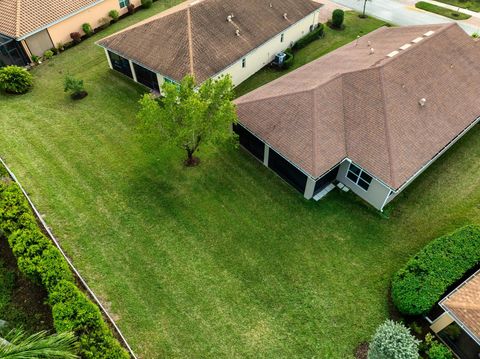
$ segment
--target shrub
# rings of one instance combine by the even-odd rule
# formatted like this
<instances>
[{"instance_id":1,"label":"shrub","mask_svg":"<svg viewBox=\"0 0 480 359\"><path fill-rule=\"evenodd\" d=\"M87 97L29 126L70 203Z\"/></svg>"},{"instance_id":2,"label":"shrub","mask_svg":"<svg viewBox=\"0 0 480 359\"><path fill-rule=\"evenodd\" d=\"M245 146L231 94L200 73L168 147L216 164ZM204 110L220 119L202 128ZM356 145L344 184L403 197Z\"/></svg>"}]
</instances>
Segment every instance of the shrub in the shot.
<instances>
[{"instance_id":1,"label":"shrub","mask_svg":"<svg viewBox=\"0 0 480 359\"><path fill-rule=\"evenodd\" d=\"M416 255L408 261L406 265L395 274L392 281L392 298L395 305L402 313L409 315L423 315L428 313L441 298L450 286L463 277L465 273L480 263L480 227L471 225L462 228L451 234L438 238L426 246Z\"/></svg>"},{"instance_id":2,"label":"shrub","mask_svg":"<svg viewBox=\"0 0 480 359\"><path fill-rule=\"evenodd\" d=\"M475 32L470 36L475 39L480 38L480 34L479 32Z\"/></svg>"},{"instance_id":3,"label":"shrub","mask_svg":"<svg viewBox=\"0 0 480 359\"><path fill-rule=\"evenodd\" d=\"M66 75L64 82L64 92L70 92L72 98L76 100L84 98L87 94L84 88L84 84L83 80L78 79L70 75Z\"/></svg>"},{"instance_id":4,"label":"shrub","mask_svg":"<svg viewBox=\"0 0 480 359\"><path fill-rule=\"evenodd\" d=\"M335 9L332 14L332 18L331 22L333 27L338 29L342 29L343 28L344 16L344 11L340 9Z\"/></svg>"},{"instance_id":5,"label":"shrub","mask_svg":"<svg viewBox=\"0 0 480 359\"><path fill-rule=\"evenodd\" d=\"M56 47L59 53L60 52L65 50L63 49L65 49L63 44L62 43L58 43Z\"/></svg>"},{"instance_id":6,"label":"shrub","mask_svg":"<svg viewBox=\"0 0 480 359\"><path fill-rule=\"evenodd\" d=\"M130 15L134 14L135 10L135 6L134 4L130 4L128 5L127 6L127 10L129 15Z\"/></svg>"},{"instance_id":7,"label":"shrub","mask_svg":"<svg viewBox=\"0 0 480 359\"><path fill-rule=\"evenodd\" d=\"M388 320L379 327L373 337L369 346L368 359L418 359L419 356L418 351L419 342L403 324Z\"/></svg>"},{"instance_id":8,"label":"shrub","mask_svg":"<svg viewBox=\"0 0 480 359\"><path fill-rule=\"evenodd\" d=\"M7 66L0 69L0 89L4 89L7 93L14 94L23 94L27 92L32 88L33 84L33 78L30 72L25 69L21 67L15 66Z\"/></svg>"},{"instance_id":9,"label":"shrub","mask_svg":"<svg viewBox=\"0 0 480 359\"><path fill-rule=\"evenodd\" d=\"M81 42L81 34L78 32L73 32L71 33L70 34L71 39L72 37L73 42L77 44Z\"/></svg>"},{"instance_id":10,"label":"shrub","mask_svg":"<svg viewBox=\"0 0 480 359\"><path fill-rule=\"evenodd\" d=\"M282 69L288 69L293 65L294 61L294 56L291 50L289 49L288 48L285 52L287 56L282 65Z\"/></svg>"},{"instance_id":11,"label":"shrub","mask_svg":"<svg viewBox=\"0 0 480 359\"><path fill-rule=\"evenodd\" d=\"M126 359L130 357L114 337L105 323L98 307L87 298L75 285L73 276L64 258L55 246L41 231L22 192L15 182L9 180L5 171L1 167L0 172L0 234L8 238L8 242L17 260L19 268L23 273L45 287L48 293L49 303L52 307L55 328L57 332L73 331L79 339L80 346L79 353L82 359Z\"/></svg>"},{"instance_id":12,"label":"shrub","mask_svg":"<svg viewBox=\"0 0 480 359\"><path fill-rule=\"evenodd\" d=\"M141 0L141 4L143 8L147 9L151 7L153 3L153 1L151 0Z\"/></svg>"},{"instance_id":13,"label":"shrub","mask_svg":"<svg viewBox=\"0 0 480 359\"><path fill-rule=\"evenodd\" d=\"M54 56L54 52L51 50L47 50L46 52L45 50L44 57L46 59L50 59Z\"/></svg>"},{"instance_id":14,"label":"shrub","mask_svg":"<svg viewBox=\"0 0 480 359\"><path fill-rule=\"evenodd\" d=\"M108 14L108 15L115 23L119 18L119 12L116 10L110 10Z\"/></svg>"},{"instance_id":15,"label":"shrub","mask_svg":"<svg viewBox=\"0 0 480 359\"><path fill-rule=\"evenodd\" d=\"M296 42L293 47L293 50L297 51L298 50L305 47L312 42L323 37L324 33L324 31L323 24L318 24L318 26L312 31L308 34L303 37Z\"/></svg>"},{"instance_id":16,"label":"shrub","mask_svg":"<svg viewBox=\"0 0 480 359\"><path fill-rule=\"evenodd\" d=\"M425 345L426 347L425 352L429 359L453 359L453 355L449 348L444 345L445 344L440 343L436 340L434 338L429 332L425 338Z\"/></svg>"},{"instance_id":17,"label":"shrub","mask_svg":"<svg viewBox=\"0 0 480 359\"><path fill-rule=\"evenodd\" d=\"M88 36L91 36L93 34L93 30L91 25L89 23L86 23L82 24L82 29L84 33Z\"/></svg>"}]
</instances>

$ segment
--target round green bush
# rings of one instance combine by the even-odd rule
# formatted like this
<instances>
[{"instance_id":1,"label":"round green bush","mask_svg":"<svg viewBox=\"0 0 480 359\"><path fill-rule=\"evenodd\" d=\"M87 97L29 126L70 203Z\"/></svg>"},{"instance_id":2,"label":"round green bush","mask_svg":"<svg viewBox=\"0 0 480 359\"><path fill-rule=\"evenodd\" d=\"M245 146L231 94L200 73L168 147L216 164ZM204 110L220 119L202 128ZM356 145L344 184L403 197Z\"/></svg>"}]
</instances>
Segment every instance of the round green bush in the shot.
<instances>
[{"instance_id":1,"label":"round green bush","mask_svg":"<svg viewBox=\"0 0 480 359\"><path fill-rule=\"evenodd\" d=\"M153 3L153 1L151 0L141 0L141 5L142 3L143 8L147 9L151 7Z\"/></svg>"},{"instance_id":2,"label":"round green bush","mask_svg":"<svg viewBox=\"0 0 480 359\"><path fill-rule=\"evenodd\" d=\"M51 59L54 55L53 51L52 50L48 50L44 52L44 55L45 59Z\"/></svg>"},{"instance_id":3,"label":"round green bush","mask_svg":"<svg viewBox=\"0 0 480 359\"><path fill-rule=\"evenodd\" d=\"M11 94L23 94L27 92L32 88L33 84L33 76L25 69L21 67L15 66L7 66L0 69L0 88Z\"/></svg>"},{"instance_id":4,"label":"round green bush","mask_svg":"<svg viewBox=\"0 0 480 359\"><path fill-rule=\"evenodd\" d=\"M388 320L380 326L379 326L369 346L368 359L418 359L419 355L419 342L403 324Z\"/></svg>"},{"instance_id":5,"label":"round green bush","mask_svg":"<svg viewBox=\"0 0 480 359\"><path fill-rule=\"evenodd\" d=\"M93 34L93 30L91 25L89 23L86 23L82 24L82 29L84 33L88 36L91 36Z\"/></svg>"},{"instance_id":6,"label":"round green bush","mask_svg":"<svg viewBox=\"0 0 480 359\"><path fill-rule=\"evenodd\" d=\"M335 9L332 14L332 26L338 29L339 29L343 28L344 16L344 11L340 9Z\"/></svg>"}]
</instances>

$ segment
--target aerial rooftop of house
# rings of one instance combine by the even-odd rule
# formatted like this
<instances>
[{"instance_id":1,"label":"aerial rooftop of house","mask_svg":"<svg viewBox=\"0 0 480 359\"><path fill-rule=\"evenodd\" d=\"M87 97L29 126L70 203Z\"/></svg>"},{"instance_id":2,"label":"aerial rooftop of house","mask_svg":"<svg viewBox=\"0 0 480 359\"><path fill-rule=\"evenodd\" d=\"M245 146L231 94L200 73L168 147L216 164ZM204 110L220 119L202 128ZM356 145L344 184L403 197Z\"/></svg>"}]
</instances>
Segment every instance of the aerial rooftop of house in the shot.
<instances>
[{"instance_id":1,"label":"aerial rooftop of house","mask_svg":"<svg viewBox=\"0 0 480 359\"><path fill-rule=\"evenodd\" d=\"M16 39L26 36L35 31L43 28L70 15L74 14L98 3L104 0L50 0L46 1L32 0L0 0L0 33Z\"/></svg>"},{"instance_id":2,"label":"aerial rooftop of house","mask_svg":"<svg viewBox=\"0 0 480 359\"><path fill-rule=\"evenodd\" d=\"M441 304L452 317L464 327L468 329L470 334L474 336L480 344L480 272L478 272L450 294L443 300Z\"/></svg>"},{"instance_id":3,"label":"aerial rooftop of house","mask_svg":"<svg viewBox=\"0 0 480 359\"><path fill-rule=\"evenodd\" d=\"M157 15L98 42L103 47L135 62L154 72L178 81L188 74L193 74L199 83L217 74L273 37L320 8L321 4L308 0L199 0L191 2L188 6L181 6L176 11Z\"/></svg>"},{"instance_id":4,"label":"aerial rooftop of house","mask_svg":"<svg viewBox=\"0 0 480 359\"><path fill-rule=\"evenodd\" d=\"M383 27L236 100L240 124L313 178L317 178L347 157L396 191L423 168L438 154L474 123L480 115L480 46L457 25L447 24L403 27L395 28Z\"/></svg>"}]
</instances>

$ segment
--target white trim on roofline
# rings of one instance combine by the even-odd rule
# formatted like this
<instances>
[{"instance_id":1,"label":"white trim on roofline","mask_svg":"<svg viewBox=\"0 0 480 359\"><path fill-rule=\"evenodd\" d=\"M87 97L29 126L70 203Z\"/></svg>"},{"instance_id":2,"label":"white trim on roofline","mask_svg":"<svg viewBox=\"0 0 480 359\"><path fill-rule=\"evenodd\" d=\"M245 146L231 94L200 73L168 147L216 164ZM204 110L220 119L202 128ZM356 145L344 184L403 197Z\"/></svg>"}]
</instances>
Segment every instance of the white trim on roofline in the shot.
<instances>
[{"instance_id":1,"label":"white trim on roofline","mask_svg":"<svg viewBox=\"0 0 480 359\"><path fill-rule=\"evenodd\" d=\"M35 34L61 22L82 12L99 4L100 3L104 2L106 0L98 0L93 3L89 5L87 5L83 7L52 22L26 34L15 39L18 41L24 40L29 37Z\"/></svg>"},{"instance_id":2,"label":"white trim on roofline","mask_svg":"<svg viewBox=\"0 0 480 359\"><path fill-rule=\"evenodd\" d=\"M209 78L213 78L220 75L221 73L226 71L230 68L234 66L239 61L253 53L257 50L275 39L277 36L291 28L307 18L313 14L318 13L323 6L310 13L298 21L292 24L286 28L279 32L269 39L240 57L220 71L210 76ZM98 41L94 44L103 48L113 52L120 56L132 61L130 58L123 54L123 55L110 49L109 47L99 44ZM156 70L155 71L148 67L137 61L133 61L138 64L164 77L166 77L178 83L178 80L174 80L169 76L165 76L161 73ZM113 34L109 36L114 36L117 34ZM199 86L202 84L196 84Z\"/></svg>"},{"instance_id":3,"label":"white trim on roofline","mask_svg":"<svg viewBox=\"0 0 480 359\"><path fill-rule=\"evenodd\" d=\"M402 191L414 180L434 162L442 155L469 131L478 123L480 122L480 115L472 122L461 132L455 137L442 149L431 159L425 164L413 175L396 190L393 191L397 194Z\"/></svg>"},{"instance_id":4,"label":"white trim on roofline","mask_svg":"<svg viewBox=\"0 0 480 359\"><path fill-rule=\"evenodd\" d=\"M454 319L457 324L479 345L480 345L480 338L479 338L453 313L444 305L444 302L448 299L460 289L464 286L477 275L480 276L480 270L477 270L476 272L469 277L464 281L457 287L446 296L439 302L439 306Z\"/></svg>"}]
</instances>

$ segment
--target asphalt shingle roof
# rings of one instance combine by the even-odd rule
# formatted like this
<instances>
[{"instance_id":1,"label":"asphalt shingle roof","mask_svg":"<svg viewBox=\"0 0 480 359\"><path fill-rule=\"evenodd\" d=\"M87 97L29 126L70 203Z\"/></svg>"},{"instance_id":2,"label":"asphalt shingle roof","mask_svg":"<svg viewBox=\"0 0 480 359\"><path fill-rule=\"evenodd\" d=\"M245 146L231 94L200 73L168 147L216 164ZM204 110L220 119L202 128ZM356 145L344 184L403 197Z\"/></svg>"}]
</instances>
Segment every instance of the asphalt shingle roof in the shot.
<instances>
[{"instance_id":1,"label":"asphalt shingle roof","mask_svg":"<svg viewBox=\"0 0 480 359\"><path fill-rule=\"evenodd\" d=\"M383 27L312 62L236 100L239 121L255 134L316 179L347 156L395 190L399 188L474 121L480 114L480 64L477 60L480 54L480 46L457 25L453 23L393 28ZM421 98L427 99L424 107L419 104Z\"/></svg>"},{"instance_id":2,"label":"asphalt shingle roof","mask_svg":"<svg viewBox=\"0 0 480 359\"><path fill-rule=\"evenodd\" d=\"M310 0L202 0L193 2L188 6L182 6L176 11L167 15L159 14L141 23L99 41L98 44L165 76L179 82L186 74L194 74L198 82L202 82L218 73L293 24L319 9L322 5ZM228 15L233 15L232 22L227 21ZM235 35L238 28L239 36ZM287 14L286 20L283 14Z\"/></svg>"}]
</instances>

